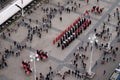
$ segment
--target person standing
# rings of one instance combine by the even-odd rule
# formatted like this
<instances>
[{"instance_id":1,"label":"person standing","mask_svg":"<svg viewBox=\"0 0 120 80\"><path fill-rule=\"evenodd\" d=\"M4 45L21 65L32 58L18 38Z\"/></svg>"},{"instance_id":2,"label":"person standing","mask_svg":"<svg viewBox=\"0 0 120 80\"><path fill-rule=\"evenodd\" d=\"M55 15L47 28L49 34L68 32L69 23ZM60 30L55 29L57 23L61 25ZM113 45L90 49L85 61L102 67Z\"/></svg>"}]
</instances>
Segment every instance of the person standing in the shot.
<instances>
[{"instance_id":1,"label":"person standing","mask_svg":"<svg viewBox=\"0 0 120 80\"><path fill-rule=\"evenodd\" d=\"M88 5L89 1L89 0L86 0Z\"/></svg>"},{"instance_id":2,"label":"person standing","mask_svg":"<svg viewBox=\"0 0 120 80\"><path fill-rule=\"evenodd\" d=\"M60 21L62 21L62 17L60 17Z\"/></svg>"},{"instance_id":3,"label":"person standing","mask_svg":"<svg viewBox=\"0 0 120 80\"><path fill-rule=\"evenodd\" d=\"M97 4L99 1L100 0L97 0Z\"/></svg>"},{"instance_id":4,"label":"person standing","mask_svg":"<svg viewBox=\"0 0 120 80\"><path fill-rule=\"evenodd\" d=\"M103 72L104 76L106 74L106 70L104 70Z\"/></svg>"}]
</instances>

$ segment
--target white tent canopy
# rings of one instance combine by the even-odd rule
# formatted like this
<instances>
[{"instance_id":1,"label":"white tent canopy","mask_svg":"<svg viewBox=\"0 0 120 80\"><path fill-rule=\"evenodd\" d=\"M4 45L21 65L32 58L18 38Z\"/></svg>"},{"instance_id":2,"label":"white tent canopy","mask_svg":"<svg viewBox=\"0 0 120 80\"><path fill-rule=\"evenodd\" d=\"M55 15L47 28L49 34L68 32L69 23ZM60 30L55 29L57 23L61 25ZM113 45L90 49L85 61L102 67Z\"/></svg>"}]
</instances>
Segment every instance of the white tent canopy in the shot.
<instances>
[{"instance_id":1,"label":"white tent canopy","mask_svg":"<svg viewBox=\"0 0 120 80\"><path fill-rule=\"evenodd\" d=\"M16 4L23 8L24 7L30 3L30 2L34 0L18 0L16 1L7 8L6 8L1 12L0 13L0 25L10 18L11 17L20 10L15 4Z\"/></svg>"}]
</instances>

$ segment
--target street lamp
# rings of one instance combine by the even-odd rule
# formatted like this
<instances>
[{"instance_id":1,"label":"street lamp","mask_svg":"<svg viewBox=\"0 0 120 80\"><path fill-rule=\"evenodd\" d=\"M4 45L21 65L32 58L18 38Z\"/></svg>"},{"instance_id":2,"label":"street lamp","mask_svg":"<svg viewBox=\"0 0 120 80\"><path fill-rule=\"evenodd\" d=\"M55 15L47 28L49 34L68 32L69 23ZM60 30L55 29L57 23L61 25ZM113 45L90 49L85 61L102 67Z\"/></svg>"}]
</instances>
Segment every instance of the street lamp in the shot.
<instances>
[{"instance_id":1,"label":"street lamp","mask_svg":"<svg viewBox=\"0 0 120 80\"><path fill-rule=\"evenodd\" d=\"M93 55L93 53L94 49L93 51L94 47L94 43L99 41L97 40L95 34L91 34L88 39L89 39L91 44L92 44L92 47L90 57L90 64L88 72L89 75L92 76L92 70L91 72L92 67L93 59L92 61Z\"/></svg>"},{"instance_id":2,"label":"street lamp","mask_svg":"<svg viewBox=\"0 0 120 80\"><path fill-rule=\"evenodd\" d=\"M35 62L36 58L38 55L32 52L31 53L29 57L30 57L30 62L34 62L34 80L36 80L36 66Z\"/></svg>"},{"instance_id":3,"label":"street lamp","mask_svg":"<svg viewBox=\"0 0 120 80\"><path fill-rule=\"evenodd\" d=\"M23 4L23 0L21 0L22 11L22 15L24 18L24 9L22 8L24 8Z\"/></svg>"},{"instance_id":4,"label":"street lamp","mask_svg":"<svg viewBox=\"0 0 120 80\"><path fill-rule=\"evenodd\" d=\"M23 4L23 0L21 0L21 6L17 4L14 5L16 6L21 10L21 14L23 18L24 16L24 11L23 7L24 9Z\"/></svg>"}]
</instances>

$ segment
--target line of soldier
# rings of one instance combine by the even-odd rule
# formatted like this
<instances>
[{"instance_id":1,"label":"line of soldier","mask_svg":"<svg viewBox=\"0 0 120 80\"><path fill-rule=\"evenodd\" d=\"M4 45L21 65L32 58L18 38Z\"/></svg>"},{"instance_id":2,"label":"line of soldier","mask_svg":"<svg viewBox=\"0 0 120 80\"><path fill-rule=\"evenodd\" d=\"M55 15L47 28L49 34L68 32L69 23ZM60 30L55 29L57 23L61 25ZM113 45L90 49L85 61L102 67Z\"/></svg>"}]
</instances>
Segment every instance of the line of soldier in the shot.
<instances>
[{"instance_id":1,"label":"line of soldier","mask_svg":"<svg viewBox=\"0 0 120 80\"><path fill-rule=\"evenodd\" d=\"M58 43L57 47L60 47L61 45L62 50L68 46L73 40L76 40L74 39L78 37L78 34L79 36L81 32L82 34L82 29L85 30L86 30L87 27L91 24L91 20L85 19L87 18L83 18L81 19L74 24L73 25L73 26L70 30L66 31L66 32L60 39Z\"/></svg>"}]
</instances>

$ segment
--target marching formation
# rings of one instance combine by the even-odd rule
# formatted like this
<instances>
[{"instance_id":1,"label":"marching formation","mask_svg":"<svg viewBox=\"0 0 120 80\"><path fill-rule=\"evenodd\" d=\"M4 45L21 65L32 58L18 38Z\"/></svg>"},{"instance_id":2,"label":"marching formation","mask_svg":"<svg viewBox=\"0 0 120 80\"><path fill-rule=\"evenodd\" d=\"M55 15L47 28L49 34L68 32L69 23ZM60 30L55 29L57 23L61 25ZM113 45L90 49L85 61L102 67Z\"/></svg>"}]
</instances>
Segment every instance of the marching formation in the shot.
<instances>
[{"instance_id":1,"label":"marching formation","mask_svg":"<svg viewBox=\"0 0 120 80\"><path fill-rule=\"evenodd\" d=\"M79 18L73 23L74 24L69 27L58 36L56 41L59 40L58 43L57 47L60 47L61 45L62 50L68 46L71 42L75 40L75 38L79 37L77 36L81 34L79 33L82 33L83 30L86 30L87 26L88 28L91 23L91 20L90 20L86 18Z\"/></svg>"}]
</instances>

